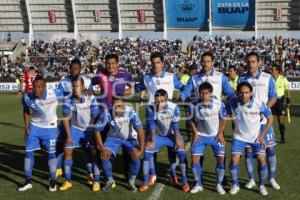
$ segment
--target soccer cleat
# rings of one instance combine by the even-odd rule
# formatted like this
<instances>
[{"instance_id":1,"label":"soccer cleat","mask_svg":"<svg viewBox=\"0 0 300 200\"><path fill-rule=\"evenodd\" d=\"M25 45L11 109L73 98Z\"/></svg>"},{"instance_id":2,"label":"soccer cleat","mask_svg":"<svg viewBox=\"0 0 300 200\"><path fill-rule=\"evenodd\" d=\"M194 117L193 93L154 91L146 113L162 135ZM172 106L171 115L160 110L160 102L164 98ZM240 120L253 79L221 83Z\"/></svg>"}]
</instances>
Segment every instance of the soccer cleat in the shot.
<instances>
[{"instance_id":1,"label":"soccer cleat","mask_svg":"<svg viewBox=\"0 0 300 200\"><path fill-rule=\"evenodd\" d=\"M171 185L174 187L178 187L179 184L178 179L176 175L174 176L171 175L170 178Z\"/></svg>"},{"instance_id":2,"label":"soccer cleat","mask_svg":"<svg viewBox=\"0 0 300 200\"><path fill-rule=\"evenodd\" d=\"M157 179L157 176L155 175L149 175L149 186L153 186L155 183Z\"/></svg>"},{"instance_id":3,"label":"soccer cleat","mask_svg":"<svg viewBox=\"0 0 300 200\"><path fill-rule=\"evenodd\" d=\"M113 189L115 188L115 182L113 181L108 181L103 189L104 192L109 192Z\"/></svg>"},{"instance_id":4,"label":"soccer cleat","mask_svg":"<svg viewBox=\"0 0 300 200\"><path fill-rule=\"evenodd\" d=\"M18 191L25 191L31 189L33 187L31 183L25 183L23 186L18 188Z\"/></svg>"},{"instance_id":5,"label":"soccer cleat","mask_svg":"<svg viewBox=\"0 0 300 200\"><path fill-rule=\"evenodd\" d=\"M94 174L90 173L88 174L87 175L87 181L88 185L93 185L94 180L93 179L93 175Z\"/></svg>"},{"instance_id":6,"label":"soccer cleat","mask_svg":"<svg viewBox=\"0 0 300 200\"><path fill-rule=\"evenodd\" d=\"M259 186L259 193L264 196L267 196L268 194L268 193L264 185L260 185L262 186Z\"/></svg>"},{"instance_id":7,"label":"soccer cleat","mask_svg":"<svg viewBox=\"0 0 300 200\"><path fill-rule=\"evenodd\" d=\"M280 190L280 186L273 177L270 181L271 186L275 189L278 190Z\"/></svg>"},{"instance_id":8,"label":"soccer cleat","mask_svg":"<svg viewBox=\"0 0 300 200\"><path fill-rule=\"evenodd\" d=\"M101 189L100 184L99 182L94 182L92 187L92 191L95 192L100 191L100 187Z\"/></svg>"},{"instance_id":9,"label":"soccer cleat","mask_svg":"<svg viewBox=\"0 0 300 200\"><path fill-rule=\"evenodd\" d=\"M139 191L142 192L146 192L148 189L148 185L147 185L144 183L140 186Z\"/></svg>"},{"instance_id":10,"label":"soccer cleat","mask_svg":"<svg viewBox=\"0 0 300 200\"><path fill-rule=\"evenodd\" d=\"M190 190L190 194L191 193L195 194L194 193L202 192L203 191L203 187L197 184L198 185L196 185Z\"/></svg>"},{"instance_id":11,"label":"soccer cleat","mask_svg":"<svg viewBox=\"0 0 300 200\"><path fill-rule=\"evenodd\" d=\"M245 186L245 188L250 189L251 189L256 186L256 184L254 180L252 179L251 178Z\"/></svg>"},{"instance_id":12,"label":"soccer cleat","mask_svg":"<svg viewBox=\"0 0 300 200\"><path fill-rule=\"evenodd\" d=\"M72 183L68 181L65 181L63 185L60 187L60 191L65 191L71 188L72 188Z\"/></svg>"},{"instance_id":13,"label":"soccer cleat","mask_svg":"<svg viewBox=\"0 0 300 200\"><path fill-rule=\"evenodd\" d=\"M188 192L190 191L190 188L188 184L184 184L182 188L183 192L187 193Z\"/></svg>"},{"instance_id":14,"label":"soccer cleat","mask_svg":"<svg viewBox=\"0 0 300 200\"><path fill-rule=\"evenodd\" d=\"M232 186L229 192L231 195L234 195L238 193L240 189L239 186L235 185L232 185Z\"/></svg>"},{"instance_id":15,"label":"soccer cleat","mask_svg":"<svg viewBox=\"0 0 300 200\"><path fill-rule=\"evenodd\" d=\"M136 187L134 183L129 182L128 185L128 187L130 191L136 193L134 192L138 192L138 188Z\"/></svg>"},{"instance_id":16,"label":"soccer cleat","mask_svg":"<svg viewBox=\"0 0 300 200\"><path fill-rule=\"evenodd\" d=\"M219 193L221 195L225 195L226 192L225 191L223 188L224 187L220 184L217 184L216 189L217 193Z\"/></svg>"},{"instance_id":17,"label":"soccer cleat","mask_svg":"<svg viewBox=\"0 0 300 200\"><path fill-rule=\"evenodd\" d=\"M61 168L57 168L56 171L56 178L63 175L63 172Z\"/></svg>"},{"instance_id":18,"label":"soccer cleat","mask_svg":"<svg viewBox=\"0 0 300 200\"><path fill-rule=\"evenodd\" d=\"M49 188L48 188L50 192L56 192L57 190L56 181L54 180L50 180L50 184Z\"/></svg>"}]
</instances>

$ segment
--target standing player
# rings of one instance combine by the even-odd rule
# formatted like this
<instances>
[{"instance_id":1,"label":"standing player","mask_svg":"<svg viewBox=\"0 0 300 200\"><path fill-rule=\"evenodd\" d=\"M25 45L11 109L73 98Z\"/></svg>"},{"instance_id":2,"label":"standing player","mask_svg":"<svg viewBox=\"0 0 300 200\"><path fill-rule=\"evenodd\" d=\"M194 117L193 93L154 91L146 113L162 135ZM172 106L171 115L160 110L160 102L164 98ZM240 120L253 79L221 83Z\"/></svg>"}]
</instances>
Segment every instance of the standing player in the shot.
<instances>
[{"instance_id":1,"label":"standing player","mask_svg":"<svg viewBox=\"0 0 300 200\"><path fill-rule=\"evenodd\" d=\"M79 59L76 58L71 61L70 66L70 75L66 77L59 83L58 88L63 94L65 99L66 99L72 96L72 79L78 79L80 78L84 80L84 88L90 93L92 93L92 87L91 80L86 76L82 74L81 73L82 68L81 63ZM62 175L62 168L64 152L64 147L66 135L63 124L62 122L59 126L57 142L56 146L57 148L57 162L58 164L56 174L57 177ZM83 150L86 152L87 162L86 160L87 176L87 180L89 184L92 184L92 165L90 156L90 152L86 149Z\"/></svg>"},{"instance_id":2,"label":"standing player","mask_svg":"<svg viewBox=\"0 0 300 200\"><path fill-rule=\"evenodd\" d=\"M190 189L188 183L186 173L186 165L185 163L186 155L184 147L184 143L179 131L179 125L180 111L179 106L169 101L168 100L168 92L162 89L160 89L155 92L155 102L147 107L147 112L146 116L149 130L150 134L147 140L144 158L143 166L144 182L139 190L143 192L147 191L149 184L149 175L150 165L153 154L163 147L166 146L176 150L179 159L183 185L182 190L185 192L189 192Z\"/></svg>"},{"instance_id":3,"label":"standing player","mask_svg":"<svg viewBox=\"0 0 300 200\"><path fill-rule=\"evenodd\" d=\"M17 96L21 96L21 95L24 91L24 87L25 89L25 93L29 93L32 92L33 88L33 82L36 77L38 74L35 70L33 66L30 66L29 69L29 71L25 71L22 76L21 79L19 87L19 90Z\"/></svg>"},{"instance_id":4,"label":"standing player","mask_svg":"<svg viewBox=\"0 0 300 200\"><path fill-rule=\"evenodd\" d=\"M226 123L225 116L226 118L226 113L224 104L219 100L212 96L213 90L213 86L207 82L203 82L199 87L200 100L195 103L194 107L193 118L191 121L191 127L193 131L194 135L192 145L192 169L196 185L191 189L191 193L195 193L203 191L202 180L201 182L202 172L202 167L200 164L200 157L204 155L205 149L207 145L211 146L214 152L217 162L216 166L217 182L216 190L219 194L224 195L225 191L222 186L223 181L225 173L224 157L225 153L225 140L223 134Z\"/></svg>"},{"instance_id":5,"label":"standing player","mask_svg":"<svg viewBox=\"0 0 300 200\"><path fill-rule=\"evenodd\" d=\"M248 69L247 73L243 76L241 76L239 82L248 82L252 85L253 89L253 96L264 103L270 108L275 104L277 99L277 95L275 89L275 80L271 75L266 73L259 70L260 60L259 55L254 52L250 52L246 57L246 61ZM281 188L278 184L275 179L276 163L276 157L275 148L276 142L274 133L272 127L268 131L265 136L266 146L267 159L269 167L269 176L270 182L273 188L278 190ZM255 187L254 174L254 164L252 151L251 147L246 147L246 153L245 160L249 178L249 182L244 186L249 189ZM266 120L264 117L262 120L261 131L265 128Z\"/></svg>"},{"instance_id":6,"label":"standing player","mask_svg":"<svg viewBox=\"0 0 300 200\"><path fill-rule=\"evenodd\" d=\"M281 67L276 64L271 67L271 73L274 78L276 82L275 83L277 95L277 100L276 104L271 107L273 116L277 116L277 120L279 125L279 129L281 136L281 143L285 143L285 132L284 113L284 102L286 99L286 105L288 109L290 106L291 100L290 95L291 97L290 90L287 89L289 84L288 79L281 75L280 76L281 71ZM287 94L287 96L285 96L285 91Z\"/></svg>"},{"instance_id":7,"label":"standing player","mask_svg":"<svg viewBox=\"0 0 300 200\"><path fill-rule=\"evenodd\" d=\"M139 83L135 85L135 94L144 90L147 90L149 100L148 103L154 103L154 98L155 92L160 89L165 90L168 94L168 99L172 100L175 89L182 91L184 89L184 85L183 85L175 74L164 71L164 59L163 55L159 52L155 52L151 54L150 58L152 66L152 74L146 74L143 78ZM172 151L168 147L168 154L171 165L171 180L173 186L178 184L176 173L176 152ZM156 180L156 175L154 158L156 161L157 155L156 152L151 161L150 168L150 178L149 185L153 185ZM149 135L149 127L146 127L146 135Z\"/></svg>"},{"instance_id":8,"label":"standing player","mask_svg":"<svg viewBox=\"0 0 300 200\"><path fill-rule=\"evenodd\" d=\"M24 95L22 101L24 109L25 140L25 162L24 166L25 172L25 185L17 189L20 191L25 191L32 188L31 180L32 176L32 171L34 164L34 150L40 150L40 142L43 142L45 144L48 155L48 165L50 169L50 184L49 191L53 192L57 190L56 185L56 178L55 174L57 162L55 154L55 150L57 127L57 117L56 112L58 104L58 99L60 95L57 91L51 90L46 90L46 83L42 76L37 76L33 82L33 91Z\"/></svg>"},{"instance_id":9,"label":"standing player","mask_svg":"<svg viewBox=\"0 0 300 200\"><path fill-rule=\"evenodd\" d=\"M238 84L239 76L238 76L236 67L234 65L230 65L232 66L229 66L228 71L228 81L231 87L235 92L236 89Z\"/></svg>"},{"instance_id":10,"label":"standing player","mask_svg":"<svg viewBox=\"0 0 300 200\"><path fill-rule=\"evenodd\" d=\"M78 79L72 79L72 97L64 100L63 110L63 114L64 118L63 120L64 128L66 133L65 146L64 154L65 154L64 166L65 172L65 180L64 184L60 188L60 190L63 191L70 189L72 187L71 178L71 171L73 163L73 150L81 145L89 148L87 144L88 142L92 143L93 130L91 126L95 122L95 118L99 113L99 109L97 101L95 97L90 95L86 94L84 84L84 80L81 78Z\"/></svg>"},{"instance_id":11,"label":"standing player","mask_svg":"<svg viewBox=\"0 0 300 200\"><path fill-rule=\"evenodd\" d=\"M239 183L238 179L239 163L240 157L246 146L251 146L255 155L256 155L258 161L259 175L259 192L264 196L269 195L265 187L265 180L267 176L267 165L265 155L265 141L264 137L268 130L272 125L273 118L270 110L265 103L260 100L252 95L253 89L250 83L246 82L242 82L237 86L237 90L239 99L235 99L229 102L227 105L228 112L231 112L236 125L234 130L231 151L231 159L230 170L233 184L229 192L230 194L235 195L239 190ZM263 129L260 128L261 123L260 119L262 113L267 120L267 121Z\"/></svg>"},{"instance_id":12,"label":"standing player","mask_svg":"<svg viewBox=\"0 0 300 200\"><path fill-rule=\"evenodd\" d=\"M144 148L144 143L145 139L143 127L141 121L138 116L133 109L133 108L126 105L125 104L122 99L114 97L113 100L113 107L106 111L103 118L99 120L96 124L96 129L95 133L96 143L101 153L102 163L103 169L108 181L106 185L103 189L103 191L107 192L114 188L115 188L115 182L113 178L112 171L112 165L111 160L116 157L117 154L120 147L123 146L125 150L129 153L131 157L131 161L129 169L130 173L129 184L128 182L129 189L133 192L137 192L138 190L135 185L135 180L140 168L140 156L142 155ZM107 133L107 137L104 144L103 143L100 132L104 130L104 126L105 122L108 122L109 128Z\"/></svg>"}]
</instances>

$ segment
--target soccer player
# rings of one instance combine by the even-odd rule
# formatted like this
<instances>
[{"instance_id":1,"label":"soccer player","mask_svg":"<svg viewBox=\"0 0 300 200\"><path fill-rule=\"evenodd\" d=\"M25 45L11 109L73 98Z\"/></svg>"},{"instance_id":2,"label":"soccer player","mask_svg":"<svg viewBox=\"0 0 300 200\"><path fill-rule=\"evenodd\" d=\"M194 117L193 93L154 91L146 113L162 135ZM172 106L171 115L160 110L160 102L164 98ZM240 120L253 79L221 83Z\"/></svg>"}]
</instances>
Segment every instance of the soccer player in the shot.
<instances>
[{"instance_id":1,"label":"soccer player","mask_svg":"<svg viewBox=\"0 0 300 200\"><path fill-rule=\"evenodd\" d=\"M97 96L97 98L101 104L100 106L104 109L108 109L112 107L113 101L113 96L120 96L131 95L133 87L131 74L124 70L119 69L119 59L118 55L114 54L108 54L105 58L106 69L98 72L98 73L92 80L92 85L98 85L100 89L100 96ZM131 157L123 147L123 151L124 167L123 172L126 179L128 179L128 170ZM101 133L102 135L102 139L104 142L109 128L108 125Z\"/></svg>"},{"instance_id":2,"label":"soccer player","mask_svg":"<svg viewBox=\"0 0 300 200\"><path fill-rule=\"evenodd\" d=\"M101 153L102 165L105 174L108 180L105 187L104 186L103 191L108 192L114 188L115 188L115 182L113 178L112 171L112 161L116 156L120 147L123 146L130 155L131 156L131 160L129 169L130 173L129 184L128 182L129 189L133 192L137 192L138 190L135 185L135 180L140 168L140 158L144 150L144 145L145 139L143 127L141 121L136 113L132 107L125 105L124 101L121 98L115 97L113 99L113 107L106 111L103 117L99 119L96 125L95 137L97 146ZM104 130L104 126L107 122L109 124L109 128L107 133L107 137L104 144L103 143L100 132Z\"/></svg>"},{"instance_id":3,"label":"soccer player","mask_svg":"<svg viewBox=\"0 0 300 200\"><path fill-rule=\"evenodd\" d=\"M275 80L271 75L261 71L259 68L260 63L260 59L258 54L254 52L250 52L246 57L246 61L248 69L247 73L244 76L240 76L239 82L248 82L252 85L253 89L253 96L266 104L270 108L275 104L277 100L277 96L275 88ZM276 163L276 156L275 149L276 141L272 126L265 135L266 149L267 160L269 168L269 178L271 186L275 189L279 190L280 188L279 184L275 181ZM249 189L253 188L255 186L254 175L254 164L252 151L251 147L247 147L246 150L245 160L248 173L249 182L244 186ZM261 131L265 128L266 120L264 117L262 120Z\"/></svg>"},{"instance_id":4,"label":"soccer player","mask_svg":"<svg viewBox=\"0 0 300 200\"><path fill-rule=\"evenodd\" d=\"M71 61L70 66L70 75L66 77L61 81L60 82L58 86L58 90L62 91L63 94L65 99L66 99L72 96L72 79L76 79L81 78L84 80L84 86L88 93L92 93L93 90L90 78L82 74L81 73L82 68L81 63L79 59L76 58ZM57 149L56 153L57 155L57 161L58 167L57 165L56 175L57 177L62 175L63 173L62 169L64 152L64 148L65 140L66 136L65 129L62 122L59 126L58 131L58 135L56 147ZM92 178L93 167L91 162L92 158L90 157L91 153L86 149L83 148L86 154L86 158L87 180L90 185L93 183Z\"/></svg>"},{"instance_id":5,"label":"soccer player","mask_svg":"<svg viewBox=\"0 0 300 200\"><path fill-rule=\"evenodd\" d=\"M92 143L93 130L92 126L95 122L95 118L99 113L99 107L96 98L92 95L86 94L84 84L84 80L81 78L75 78L71 80L72 86L72 97L64 100L63 109L63 123L65 130L66 134L64 155L65 155L64 165L65 173L65 180L64 184L60 188L60 190L63 191L70 189L72 187L71 178L71 173L73 162L73 150L81 145L83 146L87 146L87 143Z\"/></svg>"},{"instance_id":6,"label":"soccer player","mask_svg":"<svg viewBox=\"0 0 300 200\"><path fill-rule=\"evenodd\" d=\"M154 97L155 93L158 89L162 89L168 92L168 99L172 100L175 89L182 91L184 89L184 85L181 83L176 74L170 73L164 71L164 58L161 52L155 52L151 54L150 58L152 66L152 73L146 74L143 78L139 83L135 85L135 93L141 92L146 89L149 96L149 103L154 103ZM168 149L168 154L169 160L171 164L171 185L178 185L178 182L176 174L176 153L169 148ZM154 158L156 161L157 155L156 152L151 161L150 168L150 178L149 185L153 185L155 183L156 179L155 163ZM149 135L149 127L146 127L146 135Z\"/></svg>"},{"instance_id":7,"label":"soccer player","mask_svg":"<svg viewBox=\"0 0 300 200\"><path fill-rule=\"evenodd\" d=\"M290 90L287 89L289 84L288 79L281 75L282 68L278 65L276 64L271 67L271 73L275 80L275 83L277 95L277 99L276 104L271 107L273 116L277 116L277 120L279 125L279 129L281 137L281 143L285 143L285 132L284 113L284 102L286 99L286 107L289 108L290 106L291 100L290 95L291 97ZM287 95L284 94L286 93Z\"/></svg>"},{"instance_id":8,"label":"soccer player","mask_svg":"<svg viewBox=\"0 0 300 200\"><path fill-rule=\"evenodd\" d=\"M25 93L29 93L32 92L33 88L33 82L36 77L38 74L35 70L33 66L30 66L29 69L29 71L25 71L22 76L21 79L19 87L19 90L17 96L21 96L21 95L23 92L23 88L25 88Z\"/></svg>"},{"instance_id":9,"label":"soccer player","mask_svg":"<svg viewBox=\"0 0 300 200\"><path fill-rule=\"evenodd\" d=\"M225 172L224 158L225 152L225 140L223 134L226 123L226 112L224 104L219 100L212 96L213 90L213 86L207 82L203 82L199 87L200 99L194 103L193 114L193 118L190 123L193 131L194 135L192 142L192 169L194 177L196 183L190 192L195 193L203 191L202 180L201 182L202 172L202 167L200 164L200 157L204 155L205 149L207 145L211 146L214 152L217 162L216 166L217 182L216 190L219 194L224 195L225 191L222 186L222 182L224 178Z\"/></svg>"},{"instance_id":10,"label":"soccer player","mask_svg":"<svg viewBox=\"0 0 300 200\"><path fill-rule=\"evenodd\" d=\"M18 188L18 191L25 191L32 188L31 180L32 176L32 171L34 164L34 151L41 149L40 142L44 142L46 150L48 154L48 165L50 169L50 182L49 191L53 192L57 190L56 185L56 178L55 174L57 162L55 154L56 149L55 146L56 142L57 126L57 117L56 112L58 104L58 99L61 95L58 91L50 90L46 90L46 82L42 76L37 76L33 82L33 91L24 95L22 99L24 109L23 114L24 114L25 136L25 162L24 166L25 174L25 183L22 187Z\"/></svg>"},{"instance_id":11,"label":"soccer player","mask_svg":"<svg viewBox=\"0 0 300 200\"><path fill-rule=\"evenodd\" d=\"M265 135L269 129L272 125L273 118L270 110L263 101L253 96L253 88L251 84L247 82L242 82L237 86L237 90L239 98L230 101L227 105L227 110L233 114L233 119L236 125L234 130L231 151L231 158L230 171L232 179L233 184L229 192L232 196L239 192L239 183L238 179L239 163L240 157L246 146L251 146L256 157L258 161L259 175L259 192L264 196L269 195L265 187L265 180L267 176L267 165L265 155ZM260 118L262 113L267 120L267 121L263 129L260 128L261 124Z\"/></svg>"},{"instance_id":12,"label":"soccer player","mask_svg":"<svg viewBox=\"0 0 300 200\"><path fill-rule=\"evenodd\" d=\"M216 71L213 67L214 63L214 59L212 53L208 52L206 52L201 55L201 58L202 70L198 73L192 76L191 77L188 82L186 86L180 96L183 101L190 97L191 93L194 92L197 96L199 99L199 93L198 88L200 84L204 82L208 82L213 86L214 90L213 89L213 94L217 99L221 100L222 96L222 92L226 97L231 97L235 96L235 94L230 85L226 76L225 76L220 72Z\"/></svg>"},{"instance_id":13,"label":"soccer player","mask_svg":"<svg viewBox=\"0 0 300 200\"><path fill-rule=\"evenodd\" d=\"M144 182L139 190L143 192L147 191L149 184L149 169L151 161L153 154L163 147L166 146L175 149L179 159L182 176L182 180L183 184L182 189L185 192L189 192L190 189L188 183L186 173L186 166L185 161L186 155L184 147L184 143L179 131L179 125L180 111L178 105L168 101L168 92L162 89L160 89L155 92L154 98L155 102L149 105L147 108L146 116L150 134L147 140L144 158L143 166Z\"/></svg>"}]
</instances>

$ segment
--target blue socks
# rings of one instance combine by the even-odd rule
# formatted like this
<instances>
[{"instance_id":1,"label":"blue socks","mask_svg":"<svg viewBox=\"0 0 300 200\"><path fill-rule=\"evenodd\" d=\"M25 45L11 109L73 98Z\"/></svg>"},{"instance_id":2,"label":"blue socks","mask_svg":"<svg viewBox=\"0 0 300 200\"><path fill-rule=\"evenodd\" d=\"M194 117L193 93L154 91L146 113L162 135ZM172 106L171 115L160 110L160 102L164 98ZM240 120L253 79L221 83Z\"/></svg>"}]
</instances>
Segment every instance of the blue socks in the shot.
<instances>
[{"instance_id":1,"label":"blue socks","mask_svg":"<svg viewBox=\"0 0 300 200\"><path fill-rule=\"evenodd\" d=\"M225 174L225 167L224 163L217 163L216 168L217 180L217 184L220 184L221 185L223 181Z\"/></svg>"},{"instance_id":2,"label":"blue socks","mask_svg":"<svg viewBox=\"0 0 300 200\"><path fill-rule=\"evenodd\" d=\"M55 153L48 153L48 165L50 170L50 174L51 180L55 180L56 178L57 161L57 159Z\"/></svg>"},{"instance_id":3,"label":"blue socks","mask_svg":"<svg viewBox=\"0 0 300 200\"><path fill-rule=\"evenodd\" d=\"M71 160L64 160L65 170L65 177L66 181L71 181L71 174L73 162L72 158Z\"/></svg>"},{"instance_id":4,"label":"blue socks","mask_svg":"<svg viewBox=\"0 0 300 200\"><path fill-rule=\"evenodd\" d=\"M259 165L259 184L260 186L265 184L265 182L267 175L267 168L268 168L267 164L262 165L264 166Z\"/></svg>"},{"instance_id":5,"label":"blue socks","mask_svg":"<svg viewBox=\"0 0 300 200\"><path fill-rule=\"evenodd\" d=\"M110 159L106 160L102 160L102 165L104 172L106 176L109 181L113 181L112 170L112 164Z\"/></svg>"},{"instance_id":6,"label":"blue socks","mask_svg":"<svg viewBox=\"0 0 300 200\"><path fill-rule=\"evenodd\" d=\"M232 179L233 184L239 186L238 176L239 170L239 164L235 165L232 165L231 163L230 167L230 171Z\"/></svg>"},{"instance_id":7,"label":"blue socks","mask_svg":"<svg viewBox=\"0 0 300 200\"><path fill-rule=\"evenodd\" d=\"M269 167L269 179L271 179L275 177L276 167L276 153L274 147L271 149L267 149L267 160Z\"/></svg>"},{"instance_id":8,"label":"blue socks","mask_svg":"<svg viewBox=\"0 0 300 200\"><path fill-rule=\"evenodd\" d=\"M186 170L186 166L185 161L186 156L185 151L177 151L178 156L179 158L180 164L180 168L182 176L182 180L183 184L187 184L188 180L187 182ZM175 175L176 173L176 166L175 168Z\"/></svg>"},{"instance_id":9,"label":"blue socks","mask_svg":"<svg viewBox=\"0 0 300 200\"><path fill-rule=\"evenodd\" d=\"M144 154L143 169L143 173L144 183L148 185L149 183L149 171L151 160L153 157L153 153L145 152Z\"/></svg>"},{"instance_id":10,"label":"blue socks","mask_svg":"<svg viewBox=\"0 0 300 200\"><path fill-rule=\"evenodd\" d=\"M200 163L200 162L196 163L192 163L192 170L196 184L200 186L202 186L202 182L201 178L202 170Z\"/></svg>"},{"instance_id":11,"label":"blue socks","mask_svg":"<svg viewBox=\"0 0 300 200\"><path fill-rule=\"evenodd\" d=\"M34 163L34 152L32 151L30 152L26 152L25 155L24 170L25 178L26 180L30 180L32 176L32 171Z\"/></svg>"},{"instance_id":12,"label":"blue socks","mask_svg":"<svg viewBox=\"0 0 300 200\"><path fill-rule=\"evenodd\" d=\"M247 170L248 174L248 178L249 180L252 179L254 180L255 176L254 178L254 164L253 153L251 152L247 153L249 152L246 152L245 159L245 163Z\"/></svg>"},{"instance_id":13,"label":"blue socks","mask_svg":"<svg viewBox=\"0 0 300 200\"><path fill-rule=\"evenodd\" d=\"M133 184L134 184L136 177L138 174L140 167L141 163L140 159L136 159L138 160L132 160L130 164L130 178L129 182Z\"/></svg>"},{"instance_id":14,"label":"blue socks","mask_svg":"<svg viewBox=\"0 0 300 200\"><path fill-rule=\"evenodd\" d=\"M96 160L98 161L94 161L93 164L93 169L94 177L94 181L99 182L100 182L100 165L101 165L100 161Z\"/></svg>"}]
</instances>

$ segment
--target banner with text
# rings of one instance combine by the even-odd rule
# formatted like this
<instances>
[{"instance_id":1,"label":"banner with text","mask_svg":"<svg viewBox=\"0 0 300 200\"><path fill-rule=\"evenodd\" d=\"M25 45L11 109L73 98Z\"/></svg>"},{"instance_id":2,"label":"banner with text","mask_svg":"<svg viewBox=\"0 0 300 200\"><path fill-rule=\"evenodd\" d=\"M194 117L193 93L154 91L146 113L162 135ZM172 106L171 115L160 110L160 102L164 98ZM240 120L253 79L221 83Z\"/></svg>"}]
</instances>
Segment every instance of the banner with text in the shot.
<instances>
[{"instance_id":1,"label":"banner with text","mask_svg":"<svg viewBox=\"0 0 300 200\"><path fill-rule=\"evenodd\" d=\"M255 24L255 1L251 0L212 0L212 25L214 26L225 27L232 27L249 28L253 28Z\"/></svg>"},{"instance_id":2,"label":"banner with text","mask_svg":"<svg viewBox=\"0 0 300 200\"><path fill-rule=\"evenodd\" d=\"M167 24L168 28L207 28L208 26L209 6L208 0L166 0L166 6Z\"/></svg>"}]
</instances>

